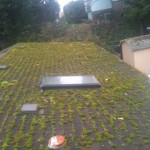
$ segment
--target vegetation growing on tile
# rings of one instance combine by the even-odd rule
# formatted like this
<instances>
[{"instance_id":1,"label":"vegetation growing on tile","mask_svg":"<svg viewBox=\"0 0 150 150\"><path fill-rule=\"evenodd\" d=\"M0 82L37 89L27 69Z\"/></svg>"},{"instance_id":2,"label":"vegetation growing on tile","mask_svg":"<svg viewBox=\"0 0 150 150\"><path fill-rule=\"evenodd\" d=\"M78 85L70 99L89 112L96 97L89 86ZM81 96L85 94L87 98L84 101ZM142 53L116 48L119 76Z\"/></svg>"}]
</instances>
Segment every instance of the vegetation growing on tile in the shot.
<instances>
[{"instance_id":1,"label":"vegetation growing on tile","mask_svg":"<svg viewBox=\"0 0 150 150\"><path fill-rule=\"evenodd\" d=\"M82 149L84 147L90 147L94 144L100 144L106 149L114 148L119 149L123 148L126 149L131 146L135 149L140 146L144 149L149 146L150 142L150 114L149 110L150 102L150 86L148 78L146 76L124 63L115 56L97 46L93 43L85 42L54 42L52 43L21 43L12 49L8 55L0 59L0 64L6 64L10 66L8 70L0 71L0 145L0 149L5 150L18 149L47 149L47 143L50 137L56 134L64 134L67 140L67 143L64 149ZM41 79L43 75L95 75L98 80L102 84L102 88L96 89L72 89L52 90L41 92L39 87ZM45 110L43 115L37 114L25 114L21 113L21 108L24 103L37 103L39 107ZM18 46L24 46L24 49L19 49Z\"/></svg>"}]
</instances>

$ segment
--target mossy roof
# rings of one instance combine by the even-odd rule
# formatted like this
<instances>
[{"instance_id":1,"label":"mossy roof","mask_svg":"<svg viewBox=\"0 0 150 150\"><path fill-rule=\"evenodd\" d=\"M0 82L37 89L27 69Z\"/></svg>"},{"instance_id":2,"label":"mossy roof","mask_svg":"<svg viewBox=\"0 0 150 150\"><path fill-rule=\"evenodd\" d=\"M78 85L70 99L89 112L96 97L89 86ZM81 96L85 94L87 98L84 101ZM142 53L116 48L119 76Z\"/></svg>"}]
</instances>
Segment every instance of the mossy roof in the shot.
<instances>
[{"instance_id":1,"label":"mossy roof","mask_svg":"<svg viewBox=\"0 0 150 150\"><path fill-rule=\"evenodd\" d=\"M150 34L148 35L146 35L132 38L126 39L122 41L121 42L121 43L126 42L128 43L132 51L143 50L150 48Z\"/></svg>"},{"instance_id":2,"label":"mossy roof","mask_svg":"<svg viewBox=\"0 0 150 150\"><path fill-rule=\"evenodd\" d=\"M2 58L0 60L0 65L6 65L10 67L6 70L0 71L0 149L5 150L19 149L23 150L28 149L32 150L36 149L47 149L47 143L50 137L57 134L62 134L68 139L64 150L74 150L90 148L90 150L109 149L113 148L120 149L147 149L150 145L150 93L150 86L148 78L143 74L126 64L117 57L99 47L93 43L87 42L55 42L51 43L20 43L11 48L10 52ZM91 74L96 76L103 87L96 89L72 89L50 90L40 93L40 82L43 75L51 76L52 75L91 75ZM21 114L21 106L26 103L37 103L40 109L44 109L45 114Z\"/></svg>"}]
</instances>

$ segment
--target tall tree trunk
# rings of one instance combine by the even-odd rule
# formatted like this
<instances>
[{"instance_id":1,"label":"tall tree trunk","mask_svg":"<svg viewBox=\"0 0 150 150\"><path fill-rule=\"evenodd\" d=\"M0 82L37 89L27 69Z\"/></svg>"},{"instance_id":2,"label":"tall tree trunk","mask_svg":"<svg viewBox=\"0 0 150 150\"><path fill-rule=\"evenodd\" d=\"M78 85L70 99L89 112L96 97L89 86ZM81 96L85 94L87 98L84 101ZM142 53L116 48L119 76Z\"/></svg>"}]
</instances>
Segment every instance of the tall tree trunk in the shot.
<instances>
[{"instance_id":1,"label":"tall tree trunk","mask_svg":"<svg viewBox=\"0 0 150 150\"><path fill-rule=\"evenodd\" d=\"M144 33L145 29L144 26L145 28L143 20L140 24L141 28L141 35L144 35L145 31Z\"/></svg>"}]
</instances>

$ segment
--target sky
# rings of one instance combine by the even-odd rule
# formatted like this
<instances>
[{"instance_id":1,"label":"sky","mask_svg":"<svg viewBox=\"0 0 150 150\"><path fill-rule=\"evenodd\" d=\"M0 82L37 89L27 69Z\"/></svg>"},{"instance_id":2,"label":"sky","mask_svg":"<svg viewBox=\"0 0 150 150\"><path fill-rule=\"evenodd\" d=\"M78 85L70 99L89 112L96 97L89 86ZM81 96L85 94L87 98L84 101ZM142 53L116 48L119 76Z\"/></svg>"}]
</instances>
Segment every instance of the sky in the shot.
<instances>
[{"instance_id":1,"label":"sky","mask_svg":"<svg viewBox=\"0 0 150 150\"><path fill-rule=\"evenodd\" d=\"M62 13L63 9L63 6L70 2L71 1L73 0L57 0L60 6L61 10Z\"/></svg>"}]
</instances>

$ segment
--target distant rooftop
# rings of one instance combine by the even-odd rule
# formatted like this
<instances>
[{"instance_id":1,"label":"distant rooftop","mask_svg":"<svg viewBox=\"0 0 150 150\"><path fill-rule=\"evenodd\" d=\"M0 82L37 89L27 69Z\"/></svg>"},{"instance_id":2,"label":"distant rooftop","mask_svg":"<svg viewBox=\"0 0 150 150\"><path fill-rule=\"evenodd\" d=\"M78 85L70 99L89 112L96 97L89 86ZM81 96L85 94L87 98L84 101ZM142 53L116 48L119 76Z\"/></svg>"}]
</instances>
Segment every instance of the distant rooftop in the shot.
<instances>
[{"instance_id":1,"label":"distant rooftop","mask_svg":"<svg viewBox=\"0 0 150 150\"><path fill-rule=\"evenodd\" d=\"M150 34L142 36L132 38L126 39L122 41L121 42L121 43L126 42L130 45L131 49L134 51L145 49L150 48Z\"/></svg>"}]
</instances>

